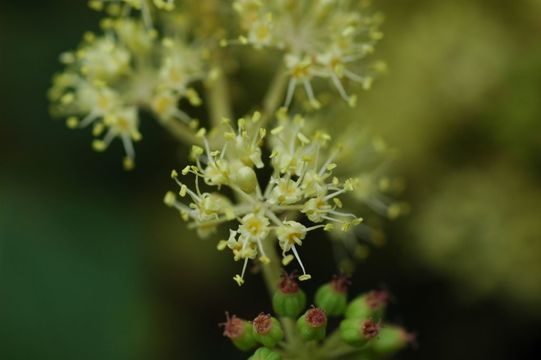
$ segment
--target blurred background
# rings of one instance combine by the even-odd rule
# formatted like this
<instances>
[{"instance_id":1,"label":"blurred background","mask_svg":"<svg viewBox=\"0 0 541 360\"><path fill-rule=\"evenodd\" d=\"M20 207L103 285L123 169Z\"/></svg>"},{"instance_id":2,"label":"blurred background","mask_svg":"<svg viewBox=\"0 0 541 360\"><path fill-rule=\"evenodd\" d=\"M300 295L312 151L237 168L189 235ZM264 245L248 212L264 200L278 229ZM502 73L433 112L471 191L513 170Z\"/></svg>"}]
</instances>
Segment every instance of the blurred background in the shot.
<instances>
[{"instance_id":1,"label":"blurred background","mask_svg":"<svg viewBox=\"0 0 541 360\"><path fill-rule=\"evenodd\" d=\"M541 359L541 73L541 0L380 0L374 5L386 14L385 35L376 55L389 63L390 72L369 91L360 95L360 104L351 121L363 122L401 152L393 171L403 177L407 186L400 198L410 203L411 214L384 224L385 246L374 247L353 278L352 293L384 286L394 295L389 317L418 334L418 346L399 354L398 359ZM248 318L270 307L262 282L253 274L240 290L230 279L238 267L228 254L215 252L215 242L198 239L162 202L164 192L173 188L168 173L178 166L181 147L153 121L142 122L143 141L138 146L138 166L133 172L124 172L120 164L122 149L117 142L105 155L91 151L89 132L67 130L62 121L49 118L46 94L52 74L61 69L57 55L76 46L84 30L97 29L98 15L85 7L85 1L53 0L38 2L1 2L0 9L0 359L31 359L182 359L243 358L222 336L218 325L227 310ZM303 245L304 257L316 279L329 279L336 269L331 257L320 257L331 245L322 238Z\"/></svg>"}]
</instances>

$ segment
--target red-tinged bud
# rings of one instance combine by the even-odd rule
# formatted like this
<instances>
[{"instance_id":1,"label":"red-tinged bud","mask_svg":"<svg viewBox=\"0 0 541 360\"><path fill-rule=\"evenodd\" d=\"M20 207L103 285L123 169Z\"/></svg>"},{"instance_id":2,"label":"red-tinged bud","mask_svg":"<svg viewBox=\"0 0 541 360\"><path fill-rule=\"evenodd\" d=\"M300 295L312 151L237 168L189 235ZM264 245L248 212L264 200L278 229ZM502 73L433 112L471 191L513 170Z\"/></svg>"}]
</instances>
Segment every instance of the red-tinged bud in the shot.
<instances>
[{"instance_id":1,"label":"red-tinged bud","mask_svg":"<svg viewBox=\"0 0 541 360\"><path fill-rule=\"evenodd\" d=\"M275 347L277 343L281 341L284 337L284 333L278 320L275 318L267 314L262 313L253 320L252 325L255 339L266 347L271 348Z\"/></svg>"},{"instance_id":2,"label":"red-tinged bud","mask_svg":"<svg viewBox=\"0 0 541 360\"><path fill-rule=\"evenodd\" d=\"M366 319L371 318L380 321L384 314L388 302L389 294L385 291L378 291L374 290L355 298L348 306L345 313L345 317L349 319Z\"/></svg>"},{"instance_id":3,"label":"red-tinged bud","mask_svg":"<svg viewBox=\"0 0 541 360\"><path fill-rule=\"evenodd\" d=\"M278 290L274 293L272 301L274 310L278 315L292 318L296 318L304 309L306 305L306 295L298 286L295 274L287 275L289 274L284 274L278 286Z\"/></svg>"},{"instance_id":4,"label":"red-tinged bud","mask_svg":"<svg viewBox=\"0 0 541 360\"><path fill-rule=\"evenodd\" d=\"M351 345L356 346L361 346L365 345L368 341L372 339L378 335L380 330L380 325L371 319L364 320L360 319L346 319L341 322L340 327L340 331L341 339L345 342Z\"/></svg>"},{"instance_id":5,"label":"red-tinged bud","mask_svg":"<svg viewBox=\"0 0 541 360\"><path fill-rule=\"evenodd\" d=\"M306 311L297 321L297 328L300 335L303 339L307 341L312 340L322 340L326 336L327 317L325 311L322 309L314 307Z\"/></svg>"},{"instance_id":6,"label":"red-tinged bud","mask_svg":"<svg viewBox=\"0 0 541 360\"><path fill-rule=\"evenodd\" d=\"M220 325L224 325L224 330L223 335L229 338L235 346L239 349L243 351L247 351L252 349L256 347L257 343L253 333L252 324L248 321L241 319L234 315L230 316L226 311L226 322Z\"/></svg>"},{"instance_id":7,"label":"red-tinged bud","mask_svg":"<svg viewBox=\"0 0 541 360\"><path fill-rule=\"evenodd\" d=\"M345 312L347 305L347 292L349 281L346 276L341 275L339 276L335 276L331 282L320 287L317 291L315 297L315 302L317 306L325 310L326 313L330 316L339 316Z\"/></svg>"}]
</instances>

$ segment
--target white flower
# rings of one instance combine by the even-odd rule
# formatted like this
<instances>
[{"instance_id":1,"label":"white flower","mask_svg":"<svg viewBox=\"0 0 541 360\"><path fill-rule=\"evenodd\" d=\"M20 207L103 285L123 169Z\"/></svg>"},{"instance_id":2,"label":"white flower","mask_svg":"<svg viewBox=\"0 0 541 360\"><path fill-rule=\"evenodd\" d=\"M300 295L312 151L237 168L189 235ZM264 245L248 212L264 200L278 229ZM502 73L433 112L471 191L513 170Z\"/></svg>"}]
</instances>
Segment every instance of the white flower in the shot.
<instances>
[{"instance_id":1,"label":"white flower","mask_svg":"<svg viewBox=\"0 0 541 360\"><path fill-rule=\"evenodd\" d=\"M293 259L297 260L302 270L301 280L309 279L297 250L308 232L321 228L330 231L335 223L344 231L352 225L360 224L360 219L351 214L340 211L341 203L338 196L354 189L352 180L341 181L331 175L336 165L332 163L337 150L332 150L330 156L324 157L329 136L321 132L310 133L306 128L304 119L299 116L291 118L282 109L277 114L279 126L270 132L269 141L272 152L270 164L273 168L272 174L263 189L259 183L257 169L264 166L261 148L267 133L260 126L261 115L256 112L251 117L238 119L235 129L228 120L223 122L224 129L213 132L214 136L209 138L204 130L198 131L204 147L193 146L191 156L196 164L187 166L181 172L183 176L195 175L195 191L179 180L177 172L173 171L172 175L180 187L180 195L191 199L189 206L177 201L174 195L168 194L164 200L168 206L177 208L185 220L192 220L193 227L206 229L223 223L235 221L237 225L230 226L230 238L217 244L220 250L231 249L235 260L244 260L242 272L233 279L242 286L248 260L255 259L259 254L259 261L265 264L270 262L264 251L265 245L276 237L283 252L283 261L286 265ZM200 178L209 186L228 187L235 196L235 202L202 193L198 190ZM298 222L285 218L304 214L314 223L322 223L308 227ZM212 142L218 143L219 150L213 150Z\"/></svg>"},{"instance_id":2,"label":"white flower","mask_svg":"<svg viewBox=\"0 0 541 360\"><path fill-rule=\"evenodd\" d=\"M356 103L356 96L347 94L343 82L356 82L361 84L364 89L369 89L373 80L379 73L386 71L382 63L366 64L366 59L374 50L376 44L383 36L379 29L383 18L377 14L370 14L365 6L354 0L269 1L239 0L232 4L238 15L243 33L237 40L224 41L225 44L232 43L248 44L258 49L272 47L283 51L285 65L290 77L284 105L289 106L298 87L302 88L310 104L315 108L322 106L316 98L312 83L315 78L327 80L336 88L340 96L352 106Z\"/></svg>"},{"instance_id":3,"label":"white flower","mask_svg":"<svg viewBox=\"0 0 541 360\"><path fill-rule=\"evenodd\" d=\"M240 222L241 223L238 228L238 232L245 238L249 241L258 242L264 240L267 236L269 232L269 226L270 222L266 217L256 214L250 213L243 217Z\"/></svg>"},{"instance_id":4,"label":"white flower","mask_svg":"<svg viewBox=\"0 0 541 360\"><path fill-rule=\"evenodd\" d=\"M271 193L270 197L273 202L277 204L282 205L292 204L298 202L302 197L303 193L299 186L298 182L285 178L280 178L276 183Z\"/></svg>"},{"instance_id":5,"label":"white flower","mask_svg":"<svg viewBox=\"0 0 541 360\"><path fill-rule=\"evenodd\" d=\"M287 252L296 245L300 246L302 245L302 241L305 237L307 232L307 228L303 225L295 221L284 221L281 226L277 227L276 232L279 242L279 244L285 254Z\"/></svg>"},{"instance_id":6,"label":"white flower","mask_svg":"<svg viewBox=\"0 0 541 360\"><path fill-rule=\"evenodd\" d=\"M201 106L201 99L192 86L196 82L205 79L205 64L201 48L197 46L189 46L176 38L159 38L156 31L147 29L141 21L125 17L106 18L104 22L105 35L100 36L90 33L86 33L79 48L75 51L62 54L61 60L66 66L65 72L55 76L49 94L54 115L68 117L67 124L70 128L83 128L93 124L93 134L97 136L106 131L104 139L94 141L94 149L100 151L105 150L114 138L121 138L126 154L124 161L125 168L129 169L134 166L135 153L133 143L141 139L138 127L140 109L151 110L164 126L170 122L180 122L173 125L189 133L193 131L194 120L178 107L180 100L185 99L193 106ZM130 1L129 6L145 8L150 2L140 0L136 2ZM103 1L95 1L96 5Z\"/></svg>"}]
</instances>

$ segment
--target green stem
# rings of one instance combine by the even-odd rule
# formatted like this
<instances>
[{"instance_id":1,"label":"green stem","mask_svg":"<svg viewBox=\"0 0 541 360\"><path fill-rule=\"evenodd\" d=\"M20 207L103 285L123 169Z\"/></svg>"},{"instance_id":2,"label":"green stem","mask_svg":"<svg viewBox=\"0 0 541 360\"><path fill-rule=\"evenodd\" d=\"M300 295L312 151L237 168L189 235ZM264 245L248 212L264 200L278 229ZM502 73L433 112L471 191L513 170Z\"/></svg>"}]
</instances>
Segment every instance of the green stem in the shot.
<instances>
[{"instance_id":1,"label":"green stem","mask_svg":"<svg viewBox=\"0 0 541 360\"><path fill-rule=\"evenodd\" d=\"M202 141L196 137L194 132L190 128L183 124L177 121L171 119L167 121L160 121L159 123L172 135L178 140L183 143L190 145L191 144L198 144Z\"/></svg>"},{"instance_id":2,"label":"green stem","mask_svg":"<svg viewBox=\"0 0 541 360\"><path fill-rule=\"evenodd\" d=\"M279 282L283 269L275 246L274 237L268 237L263 243L263 249L270 262L262 267L263 271L263 275L267 289L272 300L272 298ZM286 317L281 317L280 319L287 341L286 347L290 349L296 349L300 346L302 346L302 341L298 336L296 329L296 324L294 320Z\"/></svg>"},{"instance_id":3,"label":"green stem","mask_svg":"<svg viewBox=\"0 0 541 360\"><path fill-rule=\"evenodd\" d=\"M218 126L223 118L231 119L233 114L232 113L231 104L229 94L229 86L224 72L222 68L216 65L217 72L217 76L207 84L208 101L208 105L212 127Z\"/></svg>"},{"instance_id":4,"label":"green stem","mask_svg":"<svg viewBox=\"0 0 541 360\"><path fill-rule=\"evenodd\" d=\"M263 243L263 249L270 262L263 266L263 276L270 296L272 297L277 288L281 275L283 270L280 261L280 259L275 248L274 238L268 237Z\"/></svg>"},{"instance_id":5,"label":"green stem","mask_svg":"<svg viewBox=\"0 0 541 360\"><path fill-rule=\"evenodd\" d=\"M282 102L283 102L284 94L288 81L288 77L283 64L277 71L274 77L264 98L263 102L262 127L271 119L273 114L279 107Z\"/></svg>"}]
</instances>

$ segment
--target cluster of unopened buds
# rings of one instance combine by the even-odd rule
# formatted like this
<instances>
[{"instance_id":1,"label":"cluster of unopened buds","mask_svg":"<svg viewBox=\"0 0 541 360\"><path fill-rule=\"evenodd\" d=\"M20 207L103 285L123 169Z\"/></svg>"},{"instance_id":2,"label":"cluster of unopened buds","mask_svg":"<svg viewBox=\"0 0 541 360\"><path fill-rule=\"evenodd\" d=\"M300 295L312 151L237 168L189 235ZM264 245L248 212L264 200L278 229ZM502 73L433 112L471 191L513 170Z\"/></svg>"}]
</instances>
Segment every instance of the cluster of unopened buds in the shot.
<instances>
[{"instance_id":1,"label":"cluster of unopened buds","mask_svg":"<svg viewBox=\"0 0 541 360\"><path fill-rule=\"evenodd\" d=\"M400 326L384 322L384 317L389 297L387 292L376 290L361 294L348 302L348 280L343 276L336 276L317 290L314 297L314 304L307 309L307 298L305 292L301 289L293 276L284 274L272 298L273 310L277 317L262 312L251 321L226 313L226 321L223 325L225 334L239 350L254 352L250 359L255 360L279 360L283 358L296 358L295 350L290 343L305 342L303 349L310 347L318 359L334 359L353 355L376 359L386 358L414 342L415 337ZM329 330L334 327L333 332L328 335Z\"/></svg>"}]
</instances>

